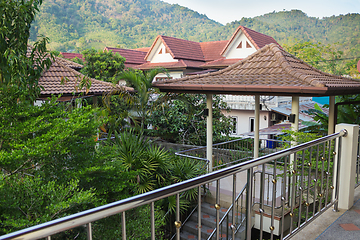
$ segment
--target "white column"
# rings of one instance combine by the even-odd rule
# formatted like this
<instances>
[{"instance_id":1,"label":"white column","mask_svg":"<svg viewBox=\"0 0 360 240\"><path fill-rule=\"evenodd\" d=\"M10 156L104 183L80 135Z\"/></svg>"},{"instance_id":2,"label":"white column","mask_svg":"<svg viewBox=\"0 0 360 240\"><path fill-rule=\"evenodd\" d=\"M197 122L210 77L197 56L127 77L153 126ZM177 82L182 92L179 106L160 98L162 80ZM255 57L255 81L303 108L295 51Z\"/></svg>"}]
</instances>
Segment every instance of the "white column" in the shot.
<instances>
[{"instance_id":1,"label":"white column","mask_svg":"<svg viewBox=\"0 0 360 240\"><path fill-rule=\"evenodd\" d=\"M212 155L213 155L212 151L213 139L213 127L212 104L212 94L207 94L207 103L206 105L208 110L207 123L207 158L209 161L209 172L212 172L213 164L213 159Z\"/></svg>"},{"instance_id":2,"label":"white column","mask_svg":"<svg viewBox=\"0 0 360 240\"><path fill-rule=\"evenodd\" d=\"M259 157L259 130L260 112L260 95L255 95L255 118L254 135L254 159Z\"/></svg>"},{"instance_id":3,"label":"white column","mask_svg":"<svg viewBox=\"0 0 360 240\"><path fill-rule=\"evenodd\" d=\"M299 97L297 96L292 96L292 114L295 114L295 119L294 123L291 123L291 130L294 131L298 132L299 128ZM297 143L296 139L294 139L296 140L291 142L291 146L293 146L297 145Z\"/></svg>"},{"instance_id":4,"label":"white column","mask_svg":"<svg viewBox=\"0 0 360 240\"><path fill-rule=\"evenodd\" d=\"M347 136L342 138L341 144L340 157L339 161L340 161L339 177L338 178L339 182L338 203L338 208L348 210L353 206L354 202L355 175L356 171L357 149L359 129L359 125L347 124L340 124L336 125L335 131L338 132L343 129L347 129ZM335 165L334 169L337 169L337 161L335 161Z\"/></svg>"},{"instance_id":5,"label":"white column","mask_svg":"<svg viewBox=\"0 0 360 240\"><path fill-rule=\"evenodd\" d=\"M330 96L329 99L329 110L328 127L328 135L334 133L335 125L335 96Z\"/></svg>"}]
</instances>

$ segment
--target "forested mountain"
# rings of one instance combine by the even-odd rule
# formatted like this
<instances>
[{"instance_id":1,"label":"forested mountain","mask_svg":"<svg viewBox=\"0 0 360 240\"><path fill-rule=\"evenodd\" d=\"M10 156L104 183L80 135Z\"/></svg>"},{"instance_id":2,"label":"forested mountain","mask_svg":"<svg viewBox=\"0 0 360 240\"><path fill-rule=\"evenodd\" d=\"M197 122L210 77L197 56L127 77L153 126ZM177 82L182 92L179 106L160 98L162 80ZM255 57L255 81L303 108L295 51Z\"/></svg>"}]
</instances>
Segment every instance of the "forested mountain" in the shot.
<instances>
[{"instance_id":1,"label":"forested mountain","mask_svg":"<svg viewBox=\"0 0 360 240\"><path fill-rule=\"evenodd\" d=\"M90 47L101 48L107 46L128 48L149 47L159 34L197 41L227 40L238 26L242 25L273 37L281 44L290 44L296 41L314 41L329 44L339 43L337 47L345 52L345 56L360 56L360 14L351 14L327 17L322 19L311 17L299 10L285 11L268 13L254 18L238 18L242 20L223 25L187 8L174 4L170 4L157 0L44 0L43 4L32 28L32 41L40 34L50 37L50 48L59 51L73 51L78 52Z\"/></svg>"},{"instance_id":2,"label":"forested mountain","mask_svg":"<svg viewBox=\"0 0 360 240\"><path fill-rule=\"evenodd\" d=\"M105 46L131 48L149 46L150 47L156 36L160 34L193 40L202 41L222 39L227 37L213 31L222 26L221 24L207 18L207 17L189 9L175 4L168 4L158 0L44 0L36 19L32 26L32 35L31 40L35 40L36 36L41 34L50 38L50 46L53 50L68 51L78 51L90 47L101 48ZM208 38L208 35L217 36L214 38Z\"/></svg>"}]
</instances>

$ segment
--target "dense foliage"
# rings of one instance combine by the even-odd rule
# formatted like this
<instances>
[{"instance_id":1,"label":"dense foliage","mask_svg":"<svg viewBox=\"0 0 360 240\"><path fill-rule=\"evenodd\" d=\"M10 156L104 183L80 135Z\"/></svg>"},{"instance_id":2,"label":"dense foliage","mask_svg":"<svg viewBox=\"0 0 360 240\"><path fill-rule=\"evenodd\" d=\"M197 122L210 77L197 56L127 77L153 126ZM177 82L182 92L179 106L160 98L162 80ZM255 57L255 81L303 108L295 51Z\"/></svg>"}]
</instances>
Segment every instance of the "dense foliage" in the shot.
<instances>
[{"instance_id":1,"label":"dense foliage","mask_svg":"<svg viewBox=\"0 0 360 240\"><path fill-rule=\"evenodd\" d=\"M47 39L39 39L31 50L27 47L30 25L42 0L24 1L0 0L2 15L0 42L0 170L0 235L8 233L97 206L109 203L146 191L201 174L201 168L192 162L180 162L164 150L153 146L150 142L140 136L135 136L131 133L121 133L115 142L99 143L97 139L99 128L107 119L99 109L83 103L81 108L74 108L71 103L59 103L56 96L39 106L33 104L40 92L38 81L44 69L51 64L51 56L46 49ZM150 233L149 206L144 206L127 212L128 239L149 239ZM120 238L121 217L117 215L94 223L94 237L100 239ZM52 236L52 239L86 239L86 233L83 226ZM174 206L165 201L157 203L156 228L161 228L164 224L164 214ZM184 207L191 199L191 193L183 197Z\"/></svg>"},{"instance_id":2,"label":"dense foliage","mask_svg":"<svg viewBox=\"0 0 360 240\"><path fill-rule=\"evenodd\" d=\"M125 64L125 58L121 56L117 53L114 54L110 51L100 51L102 50L97 51L94 49L90 49L82 52L85 62L84 67L81 71L83 74L95 79L103 81L112 82L117 82L121 79L117 77L125 68L124 62Z\"/></svg>"},{"instance_id":3,"label":"dense foliage","mask_svg":"<svg viewBox=\"0 0 360 240\"><path fill-rule=\"evenodd\" d=\"M204 115L204 110L206 107L206 96L199 94L164 94L153 107L155 107L149 120L149 122L153 128L152 133L165 139L171 141L185 144L198 145L206 145L206 118ZM221 142L228 139L228 136L231 130L231 120L222 113L221 110L228 110L226 103L222 101L222 97L218 95L213 95L213 117L214 121L213 130L213 136L214 142Z\"/></svg>"},{"instance_id":4,"label":"dense foliage","mask_svg":"<svg viewBox=\"0 0 360 240\"><path fill-rule=\"evenodd\" d=\"M59 1L51 0L46 0L43 4L32 29L32 40L35 40L37 35L42 34L48 36L51 40L50 46L53 50L68 51L74 50L81 51L87 48L94 47L101 50L104 46L118 46L126 48L130 48L150 46L157 35L161 34L186 38L193 40L198 40L200 34L202 41L207 40L212 31L222 25L201 14L181 6L168 4L158 0L141 0L119 1L110 0L106 1L101 1L89 0L85 1L77 0L63 0Z\"/></svg>"}]
</instances>

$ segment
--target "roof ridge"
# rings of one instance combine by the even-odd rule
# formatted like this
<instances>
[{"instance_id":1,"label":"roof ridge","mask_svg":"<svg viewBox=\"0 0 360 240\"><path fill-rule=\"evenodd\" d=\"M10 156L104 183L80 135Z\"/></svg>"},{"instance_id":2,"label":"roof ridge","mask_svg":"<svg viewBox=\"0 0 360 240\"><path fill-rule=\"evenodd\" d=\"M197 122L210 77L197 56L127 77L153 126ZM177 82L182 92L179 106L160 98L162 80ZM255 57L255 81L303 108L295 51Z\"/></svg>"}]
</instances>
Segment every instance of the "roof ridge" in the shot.
<instances>
[{"instance_id":1,"label":"roof ridge","mask_svg":"<svg viewBox=\"0 0 360 240\"><path fill-rule=\"evenodd\" d=\"M283 60L280 65L285 71L285 72L294 77L302 80L316 87L327 87L325 86L327 85L322 82L315 79L307 74L303 74L299 76L299 75L294 73L294 69L288 62L285 58L284 53L285 51L279 47L279 46L274 43L271 43L271 49L274 53L274 54L277 58L278 59L282 58ZM322 71L312 66L301 59L297 57L290 53L286 52L287 54L291 55L291 57L299 61L303 64L310 68L314 71L327 76L332 77L335 75L331 74ZM350 79L342 76L341 76L336 76L346 80ZM287 66L282 66L285 65Z\"/></svg>"}]
</instances>

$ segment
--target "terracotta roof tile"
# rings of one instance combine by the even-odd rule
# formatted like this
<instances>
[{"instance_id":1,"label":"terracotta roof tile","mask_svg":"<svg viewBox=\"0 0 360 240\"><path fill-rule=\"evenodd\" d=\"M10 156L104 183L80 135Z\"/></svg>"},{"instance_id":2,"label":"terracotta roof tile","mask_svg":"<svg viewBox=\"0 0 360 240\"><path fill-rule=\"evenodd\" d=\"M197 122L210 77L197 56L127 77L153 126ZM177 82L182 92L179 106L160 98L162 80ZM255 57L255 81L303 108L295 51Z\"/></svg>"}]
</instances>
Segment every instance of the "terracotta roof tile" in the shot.
<instances>
[{"instance_id":1,"label":"terracotta roof tile","mask_svg":"<svg viewBox=\"0 0 360 240\"><path fill-rule=\"evenodd\" d=\"M41 91L42 96L46 95L46 96L54 94L56 95L61 94L68 95L74 93L86 93L86 88L75 90L75 86L77 86L81 80L85 76L71 68L64 65L56 59L49 68L45 71L43 73L39 80L39 85L43 87ZM91 78L91 86L88 94L91 95L93 94L98 95L103 93L108 92L114 89L113 85L110 83L97 80ZM60 84L65 77L67 78L64 84Z\"/></svg>"},{"instance_id":2,"label":"terracotta roof tile","mask_svg":"<svg viewBox=\"0 0 360 240\"><path fill-rule=\"evenodd\" d=\"M201 66L201 67L208 68L221 68L228 67L228 66L236 63L242 59L226 59L222 57L222 58L212 61L206 63L202 65Z\"/></svg>"},{"instance_id":3,"label":"terracotta roof tile","mask_svg":"<svg viewBox=\"0 0 360 240\"><path fill-rule=\"evenodd\" d=\"M141 48L131 49L133 50L145 52L147 53L150 49L150 47L145 47Z\"/></svg>"},{"instance_id":4,"label":"terracotta roof tile","mask_svg":"<svg viewBox=\"0 0 360 240\"><path fill-rule=\"evenodd\" d=\"M147 58L154 47L159 38L160 39L168 49L173 58L176 59L192 60L199 61L204 61L204 58L200 44L200 43L182 39L175 38L173 37L163 36L159 35L155 40L149 51L145 57L145 59Z\"/></svg>"},{"instance_id":5,"label":"terracotta roof tile","mask_svg":"<svg viewBox=\"0 0 360 240\"><path fill-rule=\"evenodd\" d=\"M276 44L273 43L266 46L239 62L217 72L157 82L153 85L163 91L180 92L195 92L221 94L248 94L275 95L305 95L317 96L336 95L360 93L360 81L335 75L328 74L316 69L299 59L288 53Z\"/></svg>"},{"instance_id":6,"label":"terracotta roof tile","mask_svg":"<svg viewBox=\"0 0 360 240\"><path fill-rule=\"evenodd\" d=\"M146 52L135 50L127 49L115 48L109 47L105 47L105 49L103 50L111 51L114 53L118 53L126 59L125 64L125 66L130 67L134 65L138 65L142 64L146 62L144 58L145 58Z\"/></svg>"},{"instance_id":7,"label":"terracotta roof tile","mask_svg":"<svg viewBox=\"0 0 360 240\"><path fill-rule=\"evenodd\" d=\"M56 61L61 63L66 66L77 70L78 69L82 69L83 67L83 65L76 63L72 61L68 60L64 58L59 57L55 57Z\"/></svg>"},{"instance_id":8,"label":"terracotta roof tile","mask_svg":"<svg viewBox=\"0 0 360 240\"><path fill-rule=\"evenodd\" d=\"M200 67L204 62L199 61L185 60L180 60L177 62L172 62L156 63L152 63L148 62L144 64L137 66L136 68L143 70L146 70L158 67L163 67L169 69L196 68L200 68Z\"/></svg>"},{"instance_id":9,"label":"terracotta roof tile","mask_svg":"<svg viewBox=\"0 0 360 240\"><path fill-rule=\"evenodd\" d=\"M255 47L258 50L266 45L273 43L277 44L281 49L281 47L276 41L276 40L269 36L255 31L243 26L239 26L234 33L228 43L224 48L221 54L225 54L224 53L238 33L240 31L242 31L247 37Z\"/></svg>"},{"instance_id":10,"label":"terracotta roof tile","mask_svg":"<svg viewBox=\"0 0 360 240\"><path fill-rule=\"evenodd\" d=\"M222 51L229 41L227 40L223 41L219 41L207 42L202 42L200 43L201 49L203 53L204 59L206 62L215 60L221 58L222 58L221 53Z\"/></svg>"},{"instance_id":11,"label":"terracotta roof tile","mask_svg":"<svg viewBox=\"0 0 360 240\"><path fill-rule=\"evenodd\" d=\"M76 57L80 59L84 60L83 55L79 53L73 53L61 52L60 54L64 57L62 58L69 59L76 58Z\"/></svg>"}]
</instances>

